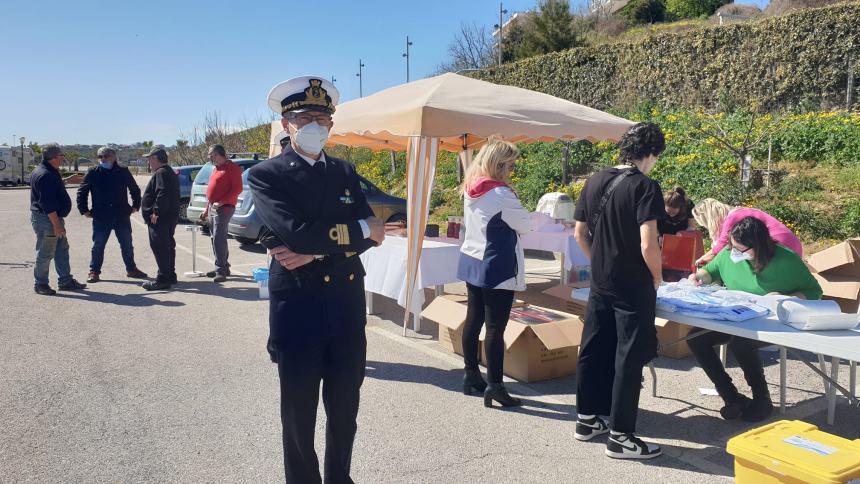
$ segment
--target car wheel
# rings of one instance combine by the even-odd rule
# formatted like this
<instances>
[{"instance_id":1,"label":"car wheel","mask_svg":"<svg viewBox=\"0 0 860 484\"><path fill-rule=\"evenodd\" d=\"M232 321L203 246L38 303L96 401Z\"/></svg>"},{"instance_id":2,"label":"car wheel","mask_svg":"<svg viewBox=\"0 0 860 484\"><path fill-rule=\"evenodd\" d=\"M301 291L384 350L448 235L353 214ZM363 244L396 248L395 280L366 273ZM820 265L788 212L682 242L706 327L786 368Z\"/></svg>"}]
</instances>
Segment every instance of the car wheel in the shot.
<instances>
[{"instance_id":1,"label":"car wheel","mask_svg":"<svg viewBox=\"0 0 860 484\"><path fill-rule=\"evenodd\" d=\"M181 217L183 221L187 221L191 220L188 217L187 213L189 202L189 201L184 199L180 201L179 212Z\"/></svg>"},{"instance_id":2,"label":"car wheel","mask_svg":"<svg viewBox=\"0 0 860 484\"><path fill-rule=\"evenodd\" d=\"M391 216L386 222L387 223L403 223L404 226L406 226L407 220L407 218L405 214L399 213Z\"/></svg>"},{"instance_id":3,"label":"car wheel","mask_svg":"<svg viewBox=\"0 0 860 484\"><path fill-rule=\"evenodd\" d=\"M253 245L257 243L257 239L253 238L243 237L234 237L236 241L240 243L242 245Z\"/></svg>"}]
</instances>

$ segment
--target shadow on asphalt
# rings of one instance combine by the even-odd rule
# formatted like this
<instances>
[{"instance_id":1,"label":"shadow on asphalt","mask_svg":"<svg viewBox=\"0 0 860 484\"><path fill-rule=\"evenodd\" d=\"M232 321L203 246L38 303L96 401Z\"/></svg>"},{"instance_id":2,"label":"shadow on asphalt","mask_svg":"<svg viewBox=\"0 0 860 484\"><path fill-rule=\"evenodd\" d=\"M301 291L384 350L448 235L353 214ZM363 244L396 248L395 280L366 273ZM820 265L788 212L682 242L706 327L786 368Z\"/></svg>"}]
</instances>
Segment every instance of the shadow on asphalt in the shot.
<instances>
[{"instance_id":1,"label":"shadow on asphalt","mask_svg":"<svg viewBox=\"0 0 860 484\"><path fill-rule=\"evenodd\" d=\"M130 294L122 294L106 293L89 290L71 293L58 292L55 297L85 301L112 304L121 306L136 307L158 306L175 307L185 306L185 303L174 301L161 301L148 296L152 293Z\"/></svg>"},{"instance_id":2,"label":"shadow on asphalt","mask_svg":"<svg viewBox=\"0 0 860 484\"><path fill-rule=\"evenodd\" d=\"M186 304L178 301L163 301L155 299L154 296L173 292L194 294L246 301L254 301L259 300L259 290L256 285L247 287L227 287L208 281L181 281L169 290L165 291L146 291L142 288L129 287L127 294L120 294L95 290L98 283L89 285L86 290L77 292L58 292L56 296L66 298L125 306L137 307L161 305L173 307L182 306ZM126 280L122 281L106 280L101 282L110 282L133 286L139 286L143 282ZM236 279L251 279L246 277L237 277Z\"/></svg>"}]
</instances>

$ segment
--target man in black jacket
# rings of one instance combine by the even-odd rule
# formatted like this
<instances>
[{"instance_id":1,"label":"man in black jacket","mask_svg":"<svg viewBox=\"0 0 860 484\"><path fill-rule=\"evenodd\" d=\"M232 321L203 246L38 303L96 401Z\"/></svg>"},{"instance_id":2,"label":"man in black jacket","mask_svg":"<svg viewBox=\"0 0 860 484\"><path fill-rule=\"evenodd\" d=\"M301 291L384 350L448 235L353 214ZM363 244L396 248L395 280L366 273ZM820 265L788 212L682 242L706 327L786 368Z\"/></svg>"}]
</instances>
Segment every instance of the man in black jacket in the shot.
<instances>
[{"instance_id":1,"label":"man in black jacket","mask_svg":"<svg viewBox=\"0 0 860 484\"><path fill-rule=\"evenodd\" d=\"M35 293L42 295L53 295L57 293L50 287L48 278L51 260L53 260L58 276L58 286L60 290L80 290L85 288L87 284L81 284L72 277L69 259L69 245L66 235L64 219L70 212L72 207L70 198L58 169L65 159L64 153L58 145L52 144L44 147L42 152L43 162L31 173L31 222L36 238L36 248L37 254L34 267Z\"/></svg>"},{"instance_id":2,"label":"man in black jacket","mask_svg":"<svg viewBox=\"0 0 860 484\"><path fill-rule=\"evenodd\" d=\"M93 243L88 283L99 282L104 256L104 250L112 230L120 244L122 257L126 268L127 277L144 279L148 276L138 269L135 263L130 215L138 211L141 203L140 189L127 167L118 166L114 149L104 146L97 150L99 165L90 169L85 176L77 192L77 206L80 213L86 217L93 219ZM128 194L131 194L132 204L128 203ZM92 208L88 203L92 193Z\"/></svg>"},{"instance_id":3,"label":"man in black jacket","mask_svg":"<svg viewBox=\"0 0 860 484\"><path fill-rule=\"evenodd\" d=\"M270 93L269 106L282 116L282 125L289 132L291 143L280 154L249 169L248 182L255 200L255 209L268 232L260 241L273 253L269 283L270 299L268 352L279 368L285 474L287 483L321 483L317 456L314 449L314 434L320 383L327 420L325 463L325 482L350 484L350 465L366 359L364 271L358 254L383 241L384 235L383 223L374 217L361 189L355 169L349 162L328 156L322 150L332 126L331 116L338 97L337 89L323 78L301 77L279 84Z\"/></svg>"},{"instance_id":4,"label":"man in black jacket","mask_svg":"<svg viewBox=\"0 0 860 484\"><path fill-rule=\"evenodd\" d=\"M168 166L168 155L163 145L156 145L143 157L147 158L152 176L145 189L142 200L141 212L148 227L150 245L156 260L158 271L157 280L144 283L142 287L147 290L167 290L178 281L175 270L175 243L174 234L179 218L180 193L178 177L172 168Z\"/></svg>"}]
</instances>

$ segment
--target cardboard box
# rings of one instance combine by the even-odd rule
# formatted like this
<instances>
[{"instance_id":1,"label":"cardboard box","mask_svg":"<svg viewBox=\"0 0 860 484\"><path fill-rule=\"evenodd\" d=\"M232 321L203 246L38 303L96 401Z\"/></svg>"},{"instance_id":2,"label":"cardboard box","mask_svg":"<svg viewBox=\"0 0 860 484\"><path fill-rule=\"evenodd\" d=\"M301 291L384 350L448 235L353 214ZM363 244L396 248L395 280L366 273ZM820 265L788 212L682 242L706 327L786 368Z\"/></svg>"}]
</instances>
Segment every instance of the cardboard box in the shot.
<instances>
[{"instance_id":1,"label":"cardboard box","mask_svg":"<svg viewBox=\"0 0 860 484\"><path fill-rule=\"evenodd\" d=\"M564 311L571 314L584 318L585 314L586 304L578 301L575 301L570 297L573 290L577 288L589 287L590 285L588 281L576 282L569 284L555 286L542 292L545 294L558 298Z\"/></svg>"},{"instance_id":2,"label":"cardboard box","mask_svg":"<svg viewBox=\"0 0 860 484\"><path fill-rule=\"evenodd\" d=\"M521 382L535 382L567 376L575 374L583 326L582 321L574 315L535 306L529 305L513 309L504 334L505 347L504 374ZM486 367L486 354L482 352L482 362ZM481 332L482 342L486 333Z\"/></svg>"},{"instance_id":3,"label":"cardboard box","mask_svg":"<svg viewBox=\"0 0 860 484\"><path fill-rule=\"evenodd\" d=\"M462 338L467 308L466 306L467 296L446 294L436 298L422 311L421 316L438 324L438 337L440 346L459 355L463 355Z\"/></svg>"},{"instance_id":4,"label":"cardboard box","mask_svg":"<svg viewBox=\"0 0 860 484\"><path fill-rule=\"evenodd\" d=\"M565 311L579 316L584 318L587 305L578 301L574 301L571 297L572 290L576 288L589 287L587 282L554 287L542 292L545 294L557 297L560 299ZM668 344L686 336L692 328L686 325L660 318L655 318L655 324L657 331L658 340L661 345ZM662 349L660 355L676 359L681 359L692 355L686 342L682 342L672 346Z\"/></svg>"},{"instance_id":5,"label":"cardboard box","mask_svg":"<svg viewBox=\"0 0 860 484\"><path fill-rule=\"evenodd\" d=\"M692 329L690 326L685 325L658 317L654 319L657 332L657 336L659 344L664 345L675 342L679 339L686 337ZM659 353L662 356L677 359L686 358L692 354L686 342L682 342L671 346L662 348Z\"/></svg>"},{"instance_id":6,"label":"cardboard box","mask_svg":"<svg viewBox=\"0 0 860 484\"><path fill-rule=\"evenodd\" d=\"M853 238L845 241L835 246L812 255L809 259L809 265L814 268L817 273L829 276L841 276L856 279L860 278L860 238Z\"/></svg>"},{"instance_id":7,"label":"cardboard box","mask_svg":"<svg viewBox=\"0 0 860 484\"><path fill-rule=\"evenodd\" d=\"M822 289L825 296L856 301L860 295L860 281L856 278L852 278L827 274L825 275L813 272L813 276L818 282Z\"/></svg>"}]
</instances>

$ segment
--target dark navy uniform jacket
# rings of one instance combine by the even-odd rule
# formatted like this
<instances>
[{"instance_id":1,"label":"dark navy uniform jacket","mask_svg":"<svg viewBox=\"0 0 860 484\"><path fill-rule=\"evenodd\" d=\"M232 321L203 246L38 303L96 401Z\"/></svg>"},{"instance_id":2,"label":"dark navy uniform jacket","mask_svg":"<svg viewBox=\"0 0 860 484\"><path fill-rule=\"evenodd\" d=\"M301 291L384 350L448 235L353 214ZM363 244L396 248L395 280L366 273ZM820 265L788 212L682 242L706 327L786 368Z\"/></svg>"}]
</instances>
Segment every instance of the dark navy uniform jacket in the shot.
<instances>
[{"instance_id":1,"label":"dark navy uniform jacket","mask_svg":"<svg viewBox=\"0 0 860 484\"><path fill-rule=\"evenodd\" d=\"M324 257L291 271L284 268L273 258L270 265L269 280L270 306L270 332L268 349L273 359L288 345L363 331L366 321L366 311L363 278L365 273L358 255L375 244L372 240L364 238L359 221L374 215L360 187L359 179L352 164L346 161L326 156L326 172L324 176L288 146L279 156L261 162L248 171L248 184L254 198L255 210L266 228L260 242L268 248L286 246L297 253Z\"/></svg>"}]
</instances>

